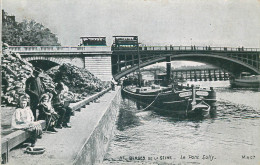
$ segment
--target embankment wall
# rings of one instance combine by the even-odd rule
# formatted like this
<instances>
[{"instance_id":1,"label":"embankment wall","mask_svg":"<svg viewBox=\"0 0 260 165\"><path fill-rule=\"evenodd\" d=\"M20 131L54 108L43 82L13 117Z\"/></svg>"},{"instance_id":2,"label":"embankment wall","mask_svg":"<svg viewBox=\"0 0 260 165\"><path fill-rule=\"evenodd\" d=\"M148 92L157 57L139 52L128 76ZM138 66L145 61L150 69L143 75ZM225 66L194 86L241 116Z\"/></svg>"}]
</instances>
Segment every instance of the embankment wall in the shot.
<instances>
[{"instance_id":1,"label":"embankment wall","mask_svg":"<svg viewBox=\"0 0 260 165\"><path fill-rule=\"evenodd\" d=\"M104 156L105 155L110 141L113 135L113 131L115 127L115 124L119 110L119 107L121 99L121 94L120 90L117 90L117 94L115 95L107 109L104 113L102 117L96 126L94 130L81 149L78 153L75 160L74 160L73 164L76 165L83 164L81 165L90 164L97 164L102 163Z\"/></svg>"}]
</instances>

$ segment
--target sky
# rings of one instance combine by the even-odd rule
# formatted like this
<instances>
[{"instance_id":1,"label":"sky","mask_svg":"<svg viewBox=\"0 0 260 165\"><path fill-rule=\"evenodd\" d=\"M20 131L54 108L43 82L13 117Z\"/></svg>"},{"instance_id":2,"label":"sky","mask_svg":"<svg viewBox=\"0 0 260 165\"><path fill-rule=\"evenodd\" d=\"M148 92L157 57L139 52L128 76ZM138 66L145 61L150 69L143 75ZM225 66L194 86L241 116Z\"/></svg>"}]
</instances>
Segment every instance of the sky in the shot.
<instances>
[{"instance_id":1,"label":"sky","mask_svg":"<svg viewBox=\"0 0 260 165\"><path fill-rule=\"evenodd\" d=\"M24 19L33 19L47 27L58 36L60 43L64 46L75 46L79 44L79 38L83 36L103 36L107 37L107 44L112 45L112 36L117 35L138 35L141 43L145 45L188 45L204 46L208 45L215 46L236 47L240 46L258 48L260 47L260 0L42 0L2 0L2 8L10 15L15 15L18 22Z\"/></svg>"}]
</instances>

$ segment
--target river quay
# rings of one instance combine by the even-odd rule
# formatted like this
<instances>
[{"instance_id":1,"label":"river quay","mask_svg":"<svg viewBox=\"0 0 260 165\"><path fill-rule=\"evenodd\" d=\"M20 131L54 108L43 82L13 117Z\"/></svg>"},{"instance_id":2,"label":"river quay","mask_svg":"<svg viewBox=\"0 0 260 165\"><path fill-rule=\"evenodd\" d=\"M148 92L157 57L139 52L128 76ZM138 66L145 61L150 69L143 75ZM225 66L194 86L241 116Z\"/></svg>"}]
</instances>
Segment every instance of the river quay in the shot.
<instances>
[{"instance_id":1,"label":"river quay","mask_svg":"<svg viewBox=\"0 0 260 165\"><path fill-rule=\"evenodd\" d=\"M58 132L54 134L44 133L41 139L37 140L36 147L44 147L46 151L42 154L38 155L33 155L24 153L25 148L17 148L12 150L9 154L9 160L7 164L16 165L51 165L94 164L98 164L102 163L105 154L108 147L109 142L112 136L119 108L119 105L121 100L120 87L116 87L115 91L110 91L106 93L95 101L75 112L75 116L72 116L71 120L72 128L68 128L58 129ZM77 102L75 104L71 106L76 106Z\"/></svg>"}]
</instances>

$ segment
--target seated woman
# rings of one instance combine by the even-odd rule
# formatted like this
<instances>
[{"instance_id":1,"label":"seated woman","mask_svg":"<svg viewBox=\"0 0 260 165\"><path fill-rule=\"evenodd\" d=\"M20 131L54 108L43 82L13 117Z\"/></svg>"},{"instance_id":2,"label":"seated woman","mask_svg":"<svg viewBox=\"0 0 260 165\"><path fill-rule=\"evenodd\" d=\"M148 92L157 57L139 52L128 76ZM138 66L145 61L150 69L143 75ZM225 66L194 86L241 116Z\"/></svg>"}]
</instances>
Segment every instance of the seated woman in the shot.
<instances>
[{"instance_id":1,"label":"seated woman","mask_svg":"<svg viewBox=\"0 0 260 165\"><path fill-rule=\"evenodd\" d=\"M14 113L12 117L12 121L11 125L13 129L21 129L30 132L30 136L31 135L29 140L30 140L32 148L34 146L36 142L38 137L41 137L42 132L42 128L39 122L34 122L34 117L32 112L28 104L30 100L29 95L25 94L24 94L20 96L18 106Z\"/></svg>"},{"instance_id":2,"label":"seated woman","mask_svg":"<svg viewBox=\"0 0 260 165\"><path fill-rule=\"evenodd\" d=\"M38 121L39 120L46 120L46 128L45 130L53 132L57 132L54 127L56 126L57 121L59 117L59 116L54 110L51 104L52 94L50 93L46 93L45 95L44 93L40 99L40 102L37 107L37 108L39 111Z\"/></svg>"}]
</instances>

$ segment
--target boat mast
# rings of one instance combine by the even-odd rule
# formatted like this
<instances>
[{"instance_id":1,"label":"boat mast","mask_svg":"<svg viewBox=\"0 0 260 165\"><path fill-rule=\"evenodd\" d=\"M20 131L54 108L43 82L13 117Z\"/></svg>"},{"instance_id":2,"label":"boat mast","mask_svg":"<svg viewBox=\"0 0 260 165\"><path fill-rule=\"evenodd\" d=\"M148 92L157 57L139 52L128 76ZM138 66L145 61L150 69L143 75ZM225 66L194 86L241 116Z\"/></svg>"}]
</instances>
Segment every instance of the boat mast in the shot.
<instances>
[{"instance_id":1,"label":"boat mast","mask_svg":"<svg viewBox=\"0 0 260 165\"><path fill-rule=\"evenodd\" d=\"M139 46L138 35L137 38L137 47L138 61L138 84L140 88L141 86L141 77L140 64L140 57Z\"/></svg>"}]
</instances>

